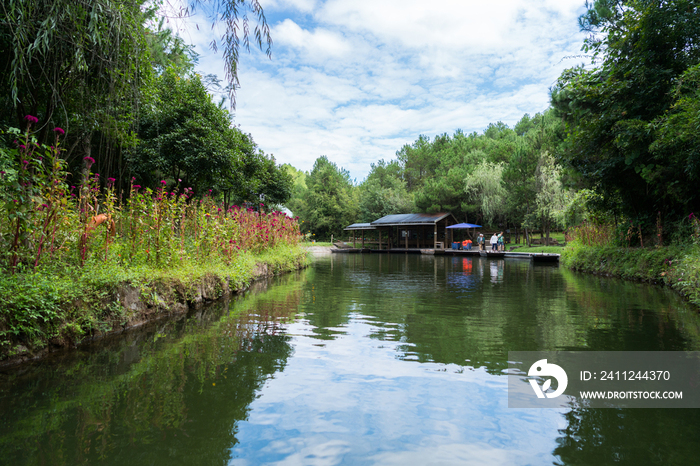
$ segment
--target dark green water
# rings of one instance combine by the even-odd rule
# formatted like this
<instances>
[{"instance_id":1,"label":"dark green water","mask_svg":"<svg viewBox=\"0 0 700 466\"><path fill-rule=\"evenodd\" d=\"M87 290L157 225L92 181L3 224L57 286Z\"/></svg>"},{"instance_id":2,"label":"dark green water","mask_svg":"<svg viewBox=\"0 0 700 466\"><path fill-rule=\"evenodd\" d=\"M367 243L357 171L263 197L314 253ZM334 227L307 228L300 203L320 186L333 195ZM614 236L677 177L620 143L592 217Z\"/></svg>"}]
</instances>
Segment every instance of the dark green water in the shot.
<instances>
[{"instance_id":1,"label":"dark green water","mask_svg":"<svg viewBox=\"0 0 700 466\"><path fill-rule=\"evenodd\" d=\"M700 350L700 320L698 313L667 290L621 281L576 275L558 267L536 266L518 259L495 260L407 255L331 255L319 258L313 268L275 279L270 285L178 321L166 322L44 362L0 373L0 465L64 465L87 464L142 465L247 465L270 464L310 465L621 464L697 464L700 450L700 413L691 409L521 409L507 408L507 352L515 350Z\"/></svg>"}]
</instances>

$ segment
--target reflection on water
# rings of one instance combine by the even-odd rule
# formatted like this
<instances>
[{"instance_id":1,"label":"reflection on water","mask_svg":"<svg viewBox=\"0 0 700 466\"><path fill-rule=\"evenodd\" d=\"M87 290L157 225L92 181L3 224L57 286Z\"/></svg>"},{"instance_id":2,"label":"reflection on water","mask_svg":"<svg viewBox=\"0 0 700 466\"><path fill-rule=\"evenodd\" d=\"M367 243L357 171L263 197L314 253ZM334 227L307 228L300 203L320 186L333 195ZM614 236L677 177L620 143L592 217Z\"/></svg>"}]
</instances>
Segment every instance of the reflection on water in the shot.
<instances>
[{"instance_id":1,"label":"reflection on water","mask_svg":"<svg viewBox=\"0 0 700 466\"><path fill-rule=\"evenodd\" d=\"M229 450L236 442L236 423L248 416L249 406L264 383L285 367L292 350L283 327L298 305L303 292L303 281L290 276L285 283L267 293L220 305L184 319L153 326L148 330L132 333L110 344L87 348L66 361L49 361L4 373L0 384L0 463L65 465L88 464L225 464L230 455Z\"/></svg>"},{"instance_id":2,"label":"reflection on water","mask_svg":"<svg viewBox=\"0 0 700 466\"><path fill-rule=\"evenodd\" d=\"M521 260L409 255L335 255L320 257L312 269L275 279L275 285L176 322L168 322L83 351L63 361L51 361L3 373L0 379L0 464L315 464L427 465L431 464L693 464L700 420L694 410L593 410L574 405L562 410L507 409L507 352L513 350L700 350L700 321L696 312L665 290L632 283L576 275L557 267L540 267Z\"/></svg>"}]
</instances>

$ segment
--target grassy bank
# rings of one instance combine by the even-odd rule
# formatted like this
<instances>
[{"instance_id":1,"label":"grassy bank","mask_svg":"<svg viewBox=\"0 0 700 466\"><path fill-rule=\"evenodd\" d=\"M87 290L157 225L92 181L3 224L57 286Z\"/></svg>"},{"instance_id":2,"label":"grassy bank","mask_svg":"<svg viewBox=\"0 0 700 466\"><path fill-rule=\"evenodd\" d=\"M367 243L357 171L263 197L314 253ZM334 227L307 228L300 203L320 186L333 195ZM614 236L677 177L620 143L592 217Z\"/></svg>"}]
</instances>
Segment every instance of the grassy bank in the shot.
<instances>
[{"instance_id":1,"label":"grassy bank","mask_svg":"<svg viewBox=\"0 0 700 466\"><path fill-rule=\"evenodd\" d=\"M624 248L608 246L598 247L585 246L577 242L572 242L562 252L561 263L565 266L574 270L603 275L607 275L659 284L668 285L682 294L691 302L700 306L700 245L641 248Z\"/></svg>"},{"instance_id":2,"label":"grassy bank","mask_svg":"<svg viewBox=\"0 0 700 466\"><path fill-rule=\"evenodd\" d=\"M214 258L208 262L181 263L174 267L157 267L146 264L128 266L114 262L98 260L90 261L82 267L46 266L37 270L31 269L0 277L0 361L38 356L53 348L75 345L86 339L122 330L173 313L185 312L190 307L246 288L254 279L299 268L307 263L306 252L301 246L280 244L259 253L240 252L232 260L218 260Z\"/></svg>"}]
</instances>

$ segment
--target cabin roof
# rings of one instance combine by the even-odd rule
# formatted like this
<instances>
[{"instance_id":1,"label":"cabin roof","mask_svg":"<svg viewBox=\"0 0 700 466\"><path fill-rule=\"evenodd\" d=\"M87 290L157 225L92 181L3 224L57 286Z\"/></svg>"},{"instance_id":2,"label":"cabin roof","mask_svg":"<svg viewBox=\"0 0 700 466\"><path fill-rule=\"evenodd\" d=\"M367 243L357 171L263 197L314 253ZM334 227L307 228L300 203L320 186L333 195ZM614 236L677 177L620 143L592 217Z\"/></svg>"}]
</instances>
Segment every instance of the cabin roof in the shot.
<instances>
[{"instance_id":1,"label":"cabin roof","mask_svg":"<svg viewBox=\"0 0 700 466\"><path fill-rule=\"evenodd\" d=\"M424 213L400 214L388 215L372 222L371 225L376 226L398 226L411 225L426 225L435 224L444 219L451 217L452 223L457 223L455 217L450 213L440 212L442 213L434 213L430 214Z\"/></svg>"},{"instance_id":2,"label":"cabin roof","mask_svg":"<svg viewBox=\"0 0 700 466\"><path fill-rule=\"evenodd\" d=\"M364 230L376 230L376 227L369 223L355 223L344 228L345 231Z\"/></svg>"}]
</instances>

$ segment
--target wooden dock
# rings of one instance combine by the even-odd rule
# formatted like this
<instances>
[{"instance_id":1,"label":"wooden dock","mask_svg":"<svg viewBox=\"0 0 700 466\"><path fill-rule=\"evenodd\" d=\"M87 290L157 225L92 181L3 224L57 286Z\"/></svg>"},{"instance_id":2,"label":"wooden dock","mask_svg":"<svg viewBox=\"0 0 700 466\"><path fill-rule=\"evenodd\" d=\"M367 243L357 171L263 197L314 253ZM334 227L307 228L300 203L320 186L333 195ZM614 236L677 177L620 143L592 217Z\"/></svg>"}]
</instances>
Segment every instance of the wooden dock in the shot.
<instances>
[{"instance_id":1,"label":"wooden dock","mask_svg":"<svg viewBox=\"0 0 700 466\"><path fill-rule=\"evenodd\" d=\"M478 249L466 250L446 249L418 248L399 248L383 249L357 248L334 248L329 249L332 253L355 254L417 254L430 255L474 257L482 257L486 259L492 259L515 258L531 260L537 264L541 263L556 264L559 262L559 254L546 254L500 251L496 252L488 251L479 251Z\"/></svg>"}]
</instances>

